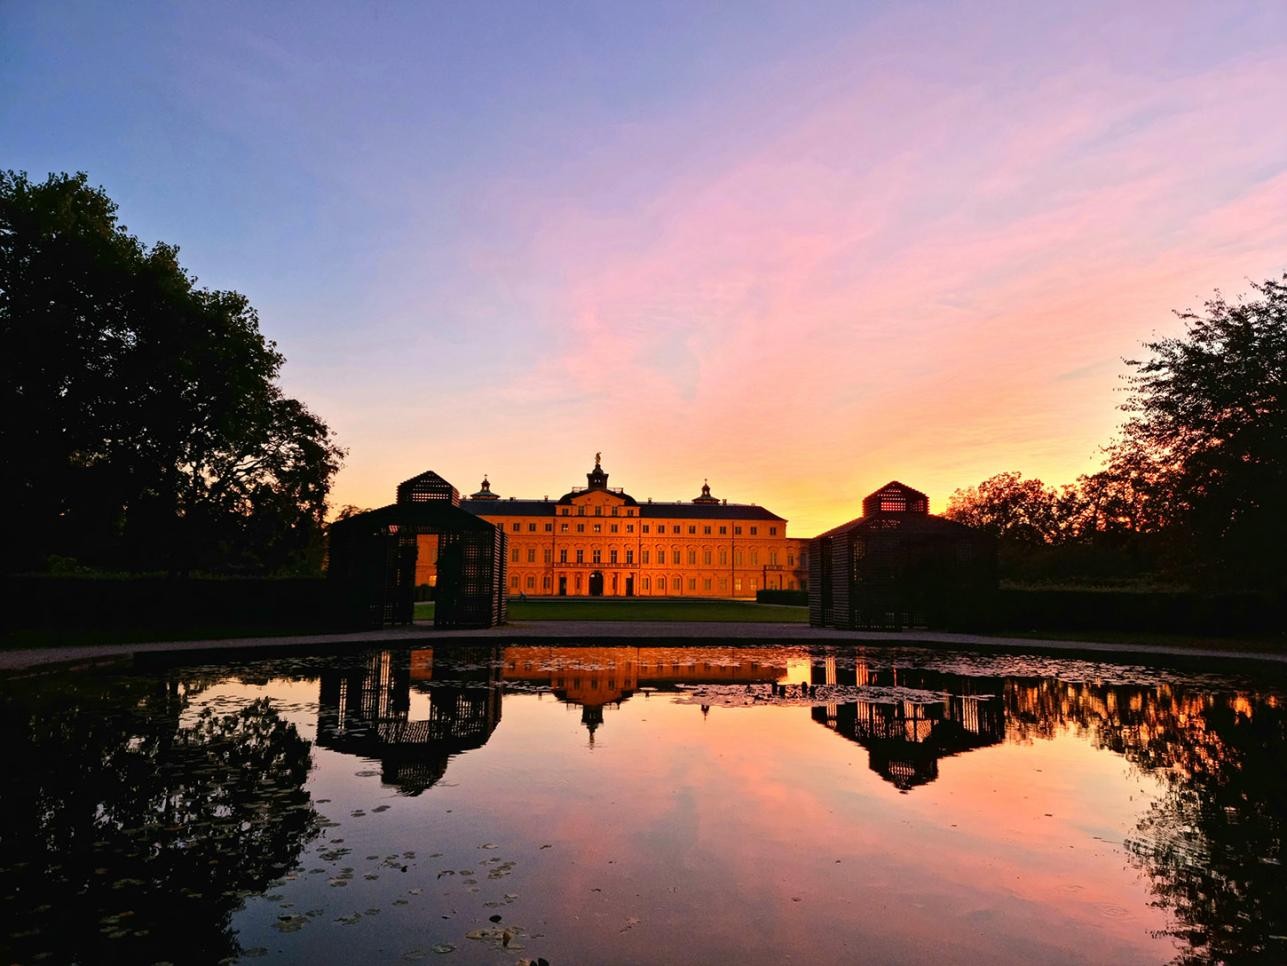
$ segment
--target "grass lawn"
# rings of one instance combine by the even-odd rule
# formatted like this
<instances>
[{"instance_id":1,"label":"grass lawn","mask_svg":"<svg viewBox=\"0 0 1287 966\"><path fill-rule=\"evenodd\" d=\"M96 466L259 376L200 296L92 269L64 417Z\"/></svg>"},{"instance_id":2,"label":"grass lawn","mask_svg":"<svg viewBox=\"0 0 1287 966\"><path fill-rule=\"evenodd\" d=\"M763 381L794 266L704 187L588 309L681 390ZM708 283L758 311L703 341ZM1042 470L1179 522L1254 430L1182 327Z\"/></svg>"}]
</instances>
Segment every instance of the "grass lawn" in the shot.
<instances>
[{"instance_id":1,"label":"grass lawn","mask_svg":"<svg viewBox=\"0 0 1287 966\"><path fill-rule=\"evenodd\" d=\"M564 598L519 600L511 597L508 604L508 618L512 621L682 621L808 623L807 607L757 603L753 601L619 598ZM433 603L416 604L416 620L432 620Z\"/></svg>"}]
</instances>

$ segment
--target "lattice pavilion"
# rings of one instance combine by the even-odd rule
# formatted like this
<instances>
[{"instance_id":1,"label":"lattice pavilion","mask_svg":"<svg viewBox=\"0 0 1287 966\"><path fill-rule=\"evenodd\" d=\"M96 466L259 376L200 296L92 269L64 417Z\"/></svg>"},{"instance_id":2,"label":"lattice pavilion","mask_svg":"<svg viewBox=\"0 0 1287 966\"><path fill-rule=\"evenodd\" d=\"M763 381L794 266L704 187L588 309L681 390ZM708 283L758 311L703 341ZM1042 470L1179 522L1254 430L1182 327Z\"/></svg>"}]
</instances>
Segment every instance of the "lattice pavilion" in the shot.
<instances>
[{"instance_id":1,"label":"lattice pavilion","mask_svg":"<svg viewBox=\"0 0 1287 966\"><path fill-rule=\"evenodd\" d=\"M811 539L808 552L810 625L843 628L894 628L950 624L973 612L996 588L996 551L994 539L980 531L930 514L927 495L895 480L863 499L862 516Z\"/></svg>"},{"instance_id":2,"label":"lattice pavilion","mask_svg":"<svg viewBox=\"0 0 1287 966\"><path fill-rule=\"evenodd\" d=\"M408 624L413 622L417 568L421 553L427 551L437 576L434 619L435 627L491 627L506 621L505 577L505 533L462 507L458 489L430 470L398 485L396 503L337 522L330 527L328 577L335 583L350 624L357 627L380 627L390 624Z\"/></svg>"}]
</instances>

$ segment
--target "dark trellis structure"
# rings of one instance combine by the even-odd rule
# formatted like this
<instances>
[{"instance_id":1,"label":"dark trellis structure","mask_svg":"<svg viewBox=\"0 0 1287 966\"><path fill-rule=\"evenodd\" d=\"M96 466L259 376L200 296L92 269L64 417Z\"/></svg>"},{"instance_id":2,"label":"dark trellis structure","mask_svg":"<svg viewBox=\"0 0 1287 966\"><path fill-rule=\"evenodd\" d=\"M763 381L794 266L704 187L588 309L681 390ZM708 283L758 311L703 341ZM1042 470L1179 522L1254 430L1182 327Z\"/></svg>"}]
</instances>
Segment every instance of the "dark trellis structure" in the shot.
<instances>
[{"instance_id":1,"label":"dark trellis structure","mask_svg":"<svg viewBox=\"0 0 1287 966\"><path fill-rule=\"evenodd\" d=\"M812 626L852 629L897 629L906 627L951 625L969 620L983 611L996 589L996 542L987 534L930 514L927 495L894 480L863 500L863 516L815 537L809 544L809 617Z\"/></svg>"},{"instance_id":2,"label":"dark trellis structure","mask_svg":"<svg viewBox=\"0 0 1287 966\"><path fill-rule=\"evenodd\" d=\"M318 746L380 762L383 783L397 788L401 794L416 795L440 781L453 757L484 745L501 720L501 680L499 647L466 647L454 654L463 667L453 669L447 681L414 682L407 650L373 652L352 666L324 668L320 675L317 740ZM427 695L428 703L419 703L418 717L412 719L411 696L413 689Z\"/></svg>"},{"instance_id":3,"label":"dark trellis structure","mask_svg":"<svg viewBox=\"0 0 1287 966\"><path fill-rule=\"evenodd\" d=\"M502 623L506 620L505 577L505 535L500 529L460 507L459 493L451 484L430 470L398 485L396 504L356 515L333 525L330 532L328 576L337 587L337 602L350 626L375 628L413 622L416 565L421 535L437 537L437 573L434 625L441 628L486 628Z\"/></svg>"}]
</instances>

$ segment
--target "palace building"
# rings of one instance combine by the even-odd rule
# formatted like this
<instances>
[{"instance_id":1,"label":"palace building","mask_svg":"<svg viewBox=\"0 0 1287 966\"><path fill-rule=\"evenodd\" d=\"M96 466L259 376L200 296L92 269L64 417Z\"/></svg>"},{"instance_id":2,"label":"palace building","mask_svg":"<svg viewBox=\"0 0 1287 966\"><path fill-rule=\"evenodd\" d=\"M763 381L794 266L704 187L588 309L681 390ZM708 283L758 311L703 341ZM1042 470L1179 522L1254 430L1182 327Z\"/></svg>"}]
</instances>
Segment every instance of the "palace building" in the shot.
<instances>
[{"instance_id":1,"label":"palace building","mask_svg":"<svg viewBox=\"0 0 1287 966\"><path fill-rule=\"evenodd\" d=\"M587 487L576 487L557 499L502 498L484 477L480 490L460 502L460 506L504 531L508 544L507 589L510 596L565 596L754 598L758 589L805 589L807 581L807 540L787 537L787 520L758 505L734 503L712 496L709 484L703 484L700 495L686 502L640 501L609 483L597 453L594 468L587 475ZM419 555L416 583L435 584L434 548L423 546Z\"/></svg>"}]
</instances>

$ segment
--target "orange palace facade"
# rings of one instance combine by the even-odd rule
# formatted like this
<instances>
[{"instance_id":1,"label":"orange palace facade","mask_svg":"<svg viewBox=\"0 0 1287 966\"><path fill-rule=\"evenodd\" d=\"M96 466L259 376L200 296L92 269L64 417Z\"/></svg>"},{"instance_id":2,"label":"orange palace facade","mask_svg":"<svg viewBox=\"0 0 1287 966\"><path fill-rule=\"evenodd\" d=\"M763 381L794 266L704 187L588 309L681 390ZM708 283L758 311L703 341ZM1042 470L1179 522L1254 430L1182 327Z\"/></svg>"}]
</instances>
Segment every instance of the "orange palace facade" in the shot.
<instances>
[{"instance_id":1,"label":"orange palace facade","mask_svg":"<svg viewBox=\"0 0 1287 966\"><path fill-rule=\"evenodd\" d=\"M510 596L560 596L753 598L760 589L803 589L807 580L807 540L786 537L787 521L759 505L730 503L712 496L709 485L703 485L701 495L687 502L640 502L619 488L612 488L596 454L595 468L587 475L587 487L574 489L556 500L504 498L492 492L488 480L460 506L502 529L508 538L507 587ZM434 583L432 547L421 547L416 583Z\"/></svg>"}]
</instances>

